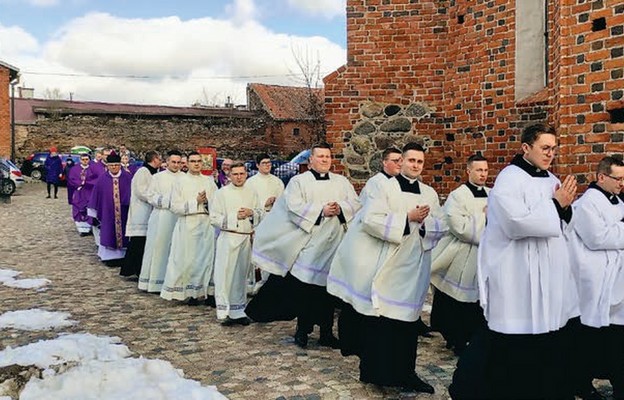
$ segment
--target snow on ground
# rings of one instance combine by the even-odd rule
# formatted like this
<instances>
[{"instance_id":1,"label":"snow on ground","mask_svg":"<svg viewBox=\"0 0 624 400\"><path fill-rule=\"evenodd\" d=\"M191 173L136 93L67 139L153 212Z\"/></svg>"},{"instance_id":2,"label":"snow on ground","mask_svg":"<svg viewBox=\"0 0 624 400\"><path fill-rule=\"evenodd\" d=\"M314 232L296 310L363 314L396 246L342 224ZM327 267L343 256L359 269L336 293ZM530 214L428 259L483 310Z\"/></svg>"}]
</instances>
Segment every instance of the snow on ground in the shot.
<instances>
[{"instance_id":1,"label":"snow on ground","mask_svg":"<svg viewBox=\"0 0 624 400\"><path fill-rule=\"evenodd\" d=\"M14 280L14 277L20 274L20 272L8 269L0 269L0 283L4 283L6 281L10 280Z\"/></svg>"},{"instance_id":2,"label":"snow on ground","mask_svg":"<svg viewBox=\"0 0 624 400\"><path fill-rule=\"evenodd\" d=\"M75 324L77 322L69 319L70 314L66 312L52 312L40 309L27 309L29 310L10 311L6 312L0 316L0 329L9 328L30 331L44 330L67 327Z\"/></svg>"},{"instance_id":3,"label":"snow on ground","mask_svg":"<svg viewBox=\"0 0 624 400\"><path fill-rule=\"evenodd\" d=\"M21 274L21 272L8 269L0 269L0 282L6 286L15 288L28 289L37 289L41 291L46 290L45 286L52 282L49 280L44 278L26 279L15 279L15 277Z\"/></svg>"},{"instance_id":4,"label":"snow on ground","mask_svg":"<svg viewBox=\"0 0 624 400\"><path fill-rule=\"evenodd\" d=\"M123 359L131 355L129 349L121 343L119 337L100 337L90 334L63 334L57 338L50 340L43 340L23 346L15 348L8 347L0 352L0 367L15 364L25 366L33 365L45 369L53 366L71 362L81 363L93 360L111 361Z\"/></svg>"},{"instance_id":5,"label":"snow on ground","mask_svg":"<svg viewBox=\"0 0 624 400\"><path fill-rule=\"evenodd\" d=\"M34 377L29 380L20 394L20 400L40 399L57 400L112 400L138 398L153 399L166 399L215 400L226 399L212 386L203 387L199 382L184 378L182 370L175 369L168 361L139 358L128 358L131 354L128 348L120 342L120 338L116 337L97 336L84 334L63 334L54 340L43 340L20 347L14 348L8 347L0 353L0 368L15 364L23 366L34 365L44 370L41 379Z\"/></svg>"},{"instance_id":6,"label":"snow on ground","mask_svg":"<svg viewBox=\"0 0 624 400\"><path fill-rule=\"evenodd\" d=\"M105 361L93 360L70 370L65 373L40 379L34 378L29 381L20 395L20 400L34 400L44 398L52 400L84 400L109 399L113 400L137 398L144 399L173 399L208 400L227 399L212 386L202 387L199 382L183 378L183 371L175 369L168 361L137 358L129 358L115 361Z\"/></svg>"}]
</instances>

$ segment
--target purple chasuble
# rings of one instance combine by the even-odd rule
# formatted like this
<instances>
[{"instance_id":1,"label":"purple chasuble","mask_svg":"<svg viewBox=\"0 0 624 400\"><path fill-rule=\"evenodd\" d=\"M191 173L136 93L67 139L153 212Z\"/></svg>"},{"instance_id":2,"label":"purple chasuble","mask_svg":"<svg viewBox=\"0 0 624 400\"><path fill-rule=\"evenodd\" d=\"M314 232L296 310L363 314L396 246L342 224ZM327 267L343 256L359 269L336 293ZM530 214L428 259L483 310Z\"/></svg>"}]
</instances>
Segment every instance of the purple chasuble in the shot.
<instances>
[{"instance_id":1,"label":"purple chasuble","mask_svg":"<svg viewBox=\"0 0 624 400\"><path fill-rule=\"evenodd\" d=\"M84 169L79 164L70 170L67 180L68 184L74 186L74 192L71 199L72 209L72 215L75 222L86 222L90 223L91 221L87 214L87 206L89 201L98 177L93 171L90 166Z\"/></svg>"},{"instance_id":2,"label":"purple chasuble","mask_svg":"<svg viewBox=\"0 0 624 400\"><path fill-rule=\"evenodd\" d=\"M92 170L93 173L98 177L103 174L107 172L107 169L105 165L101 162L91 161L89 165Z\"/></svg>"},{"instance_id":3,"label":"purple chasuble","mask_svg":"<svg viewBox=\"0 0 624 400\"><path fill-rule=\"evenodd\" d=\"M100 245L108 248L117 249L127 248L128 239L125 235L125 231L131 195L131 182L132 176L128 173L122 170L118 178L114 178L108 172L100 176L96 183L87 208L95 210L97 214L97 218L100 222Z\"/></svg>"}]
</instances>

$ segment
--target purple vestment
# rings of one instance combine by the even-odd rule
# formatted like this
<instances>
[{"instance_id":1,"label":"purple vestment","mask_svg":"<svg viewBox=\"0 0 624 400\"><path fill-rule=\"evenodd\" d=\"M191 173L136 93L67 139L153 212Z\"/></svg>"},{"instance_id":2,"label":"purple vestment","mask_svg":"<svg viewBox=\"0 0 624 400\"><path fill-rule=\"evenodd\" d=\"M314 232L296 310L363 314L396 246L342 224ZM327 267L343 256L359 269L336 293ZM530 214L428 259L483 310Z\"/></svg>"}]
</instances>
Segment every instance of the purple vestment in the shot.
<instances>
[{"instance_id":1,"label":"purple vestment","mask_svg":"<svg viewBox=\"0 0 624 400\"><path fill-rule=\"evenodd\" d=\"M95 210L98 219L100 223L100 245L112 249L121 249L127 247L128 239L125 235L125 231L131 195L131 182L132 176L128 173L122 170L118 178L114 178L108 172L100 176L97 181L93 190L88 206L89 209Z\"/></svg>"},{"instance_id":2,"label":"purple vestment","mask_svg":"<svg viewBox=\"0 0 624 400\"><path fill-rule=\"evenodd\" d=\"M92 169L92 173L93 171L97 177L107 172L107 168L106 167L102 162L92 161L89 164Z\"/></svg>"},{"instance_id":3,"label":"purple vestment","mask_svg":"<svg viewBox=\"0 0 624 400\"><path fill-rule=\"evenodd\" d=\"M90 222L90 218L87 214L87 207L96 182L98 177L94 172L90 166L85 169L83 169L81 165L76 165L70 169L70 170L67 180L68 187L71 185L74 189L71 203L72 205L72 215L75 222Z\"/></svg>"},{"instance_id":4,"label":"purple vestment","mask_svg":"<svg viewBox=\"0 0 624 400\"><path fill-rule=\"evenodd\" d=\"M58 185L60 181L60 176L63 172L62 162L61 157L57 155L52 157L48 156L45 161L44 165L46 173L45 179L46 183L50 183L53 184Z\"/></svg>"}]
</instances>

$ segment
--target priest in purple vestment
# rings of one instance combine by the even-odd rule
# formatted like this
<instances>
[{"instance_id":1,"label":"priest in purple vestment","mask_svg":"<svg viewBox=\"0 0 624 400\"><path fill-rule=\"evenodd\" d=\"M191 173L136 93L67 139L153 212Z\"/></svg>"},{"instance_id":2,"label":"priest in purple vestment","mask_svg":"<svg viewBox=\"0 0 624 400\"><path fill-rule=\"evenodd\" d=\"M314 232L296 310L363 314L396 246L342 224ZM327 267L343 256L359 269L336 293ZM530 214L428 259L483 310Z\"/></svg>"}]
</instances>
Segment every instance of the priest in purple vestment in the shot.
<instances>
[{"instance_id":1,"label":"priest in purple vestment","mask_svg":"<svg viewBox=\"0 0 624 400\"><path fill-rule=\"evenodd\" d=\"M121 169L121 158L113 152L107 156L107 171L99 177L96 183L88 205L88 215L94 218L94 226L99 224L99 232L98 255L107 266L120 266L126 251L128 239L125 235L125 230L131 195L131 175Z\"/></svg>"},{"instance_id":2,"label":"priest in purple vestment","mask_svg":"<svg viewBox=\"0 0 624 400\"><path fill-rule=\"evenodd\" d=\"M70 185L75 189L71 199L72 209L72 216L75 222L77 229L81 236L85 236L91 234L91 219L87 214L87 207L98 176L93 170L90 163L90 158L88 154L81 154L80 159L80 164L72 168L69 172L67 179L68 188Z\"/></svg>"}]
</instances>

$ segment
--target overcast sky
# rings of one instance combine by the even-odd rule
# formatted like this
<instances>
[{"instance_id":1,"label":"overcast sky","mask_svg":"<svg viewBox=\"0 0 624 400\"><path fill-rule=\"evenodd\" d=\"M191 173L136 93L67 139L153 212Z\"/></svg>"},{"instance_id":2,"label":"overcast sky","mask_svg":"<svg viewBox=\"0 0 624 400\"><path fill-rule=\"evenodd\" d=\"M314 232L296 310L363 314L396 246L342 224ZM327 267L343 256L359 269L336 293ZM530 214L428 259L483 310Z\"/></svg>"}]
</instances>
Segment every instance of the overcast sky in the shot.
<instances>
[{"instance_id":1,"label":"overcast sky","mask_svg":"<svg viewBox=\"0 0 624 400\"><path fill-rule=\"evenodd\" d=\"M73 100L175 105L186 106L198 102L211 105L224 103L229 95L235 104L245 104L245 84L253 82L301 86L300 70L297 66L294 53L312 67L318 61L323 74L329 73L346 62L345 0L180 0L174 1L152 0L0 0L0 60L21 69L21 84L35 88L35 97L43 97L45 92L57 90L67 100L72 92Z\"/></svg>"}]
</instances>

